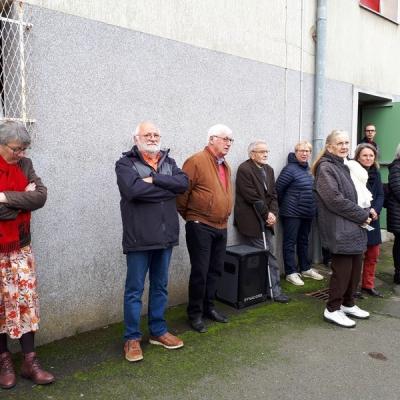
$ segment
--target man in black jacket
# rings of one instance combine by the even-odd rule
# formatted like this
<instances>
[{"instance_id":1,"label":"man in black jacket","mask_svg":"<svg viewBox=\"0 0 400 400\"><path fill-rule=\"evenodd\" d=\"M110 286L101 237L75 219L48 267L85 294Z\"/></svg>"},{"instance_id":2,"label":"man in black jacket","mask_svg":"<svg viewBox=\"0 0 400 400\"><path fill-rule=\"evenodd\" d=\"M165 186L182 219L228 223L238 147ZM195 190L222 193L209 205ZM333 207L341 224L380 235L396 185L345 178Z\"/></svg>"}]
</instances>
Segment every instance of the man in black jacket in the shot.
<instances>
[{"instance_id":1,"label":"man in black jacket","mask_svg":"<svg viewBox=\"0 0 400 400\"><path fill-rule=\"evenodd\" d=\"M238 169L236 179L236 197L234 211L234 223L248 245L264 249L264 246L260 224L253 206L256 201L262 201L264 206L261 215L265 221L267 246L269 250L269 266L272 290L274 301L282 303L287 303L290 298L281 292L280 281L280 269L276 258L274 254L273 241L274 225L276 224L278 212L278 203L273 169L267 164L269 151L265 141L259 140L251 143L248 147L249 159L241 164Z\"/></svg>"},{"instance_id":2,"label":"man in black jacket","mask_svg":"<svg viewBox=\"0 0 400 400\"><path fill-rule=\"evenodd\" d=\"M120 205L123 227L123 250L127 257L127 274L125 286L124 302L125 344L124 348L126 360L133 362L143 359L140 343L142 335L140 330L141 300L144 288L145 278L149 270L149 294L148 321L151 344L160 345L168 349L176 349L183 346L183 341L168 332L164 315L167 303L168 269L172 252L172 247L178 245L179 225L175 199L177 195L184 192L188 186L188 177L177 166L174 160L168 156L169 150L163 152L160 147L160 131L152 122L142 122L137 127L134 136L134 147L123 156L116 164L117 181L121 197Z\"/></svg>"},{"instance_id":3,"label":"man in black jacket","mask_svg":"<svg viewBox=\"0 0 400 400\"><path fill-rule=\"evenodd\" d=\"M361 140L360 143L368 143L374 146L379 153L379 147L375 141L374 140L376 133L376 127L375 125L371 123L367 123L364 128L364 136Z\"/></svg>"}]
</instances>

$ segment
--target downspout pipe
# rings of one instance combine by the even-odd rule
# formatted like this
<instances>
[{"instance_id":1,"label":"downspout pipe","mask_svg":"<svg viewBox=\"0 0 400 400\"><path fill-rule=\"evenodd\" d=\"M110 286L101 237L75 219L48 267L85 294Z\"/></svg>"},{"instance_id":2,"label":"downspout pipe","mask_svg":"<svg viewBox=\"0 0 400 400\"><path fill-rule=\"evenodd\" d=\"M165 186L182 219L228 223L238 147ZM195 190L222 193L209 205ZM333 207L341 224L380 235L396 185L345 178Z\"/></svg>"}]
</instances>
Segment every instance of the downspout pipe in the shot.
<instances>
[{"instance_id":1,"label":"downspout pipe","mask_svg":"<svg viewBox=\"0 0 400 400\"><path fill-rule=\"evenodd\" d=\"M316 44L315 67L314 92L314 113L313 136L313 148L314 157L316 157L324 145L324 123L325 89L326 49L327 0L317 0L316 31Z\"/></svg>"},{"instance_id":2,"label":"downspout pipe","mask_svg":"<svg viewBox=\"0 0 400 400\"><path fill-rule=\"evenodd\" d=\"M314 93L314 110L313 133L313 154L315 158L324 147L325 129L324 123L325 101L325 75L326 59L327 5L327 0L317 0L316 29L316 43L315 66ZM312 239L313 243L313 258L313 262L318 263L321 259L321 245L316 224L314 224Z\"/></svg>"}]
</instances>

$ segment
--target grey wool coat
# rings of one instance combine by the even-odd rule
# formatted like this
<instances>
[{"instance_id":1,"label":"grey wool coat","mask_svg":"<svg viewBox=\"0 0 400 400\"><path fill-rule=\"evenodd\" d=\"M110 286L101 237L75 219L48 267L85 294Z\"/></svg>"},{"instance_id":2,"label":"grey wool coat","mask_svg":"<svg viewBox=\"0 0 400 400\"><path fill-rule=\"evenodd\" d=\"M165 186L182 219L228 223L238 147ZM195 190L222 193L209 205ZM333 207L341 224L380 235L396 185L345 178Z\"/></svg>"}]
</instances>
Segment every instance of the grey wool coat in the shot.
<instances>
[{"instance_id":1,"label":"grey wool coat","mask_svg":"<svg viewBox=\"0 0 400 400\"><path fill-rule=\"evenodd\" d=\"M350 255L363 253L366 249L367 245L367 231L360 226L366 221L369 216L369 209L364 209L358 206L357 201L357 194L354 185L350 176L350 172L343 159L326 151L319 162L316 172L314 188L316 194L318 214L317 215L318 225L323 248L328 248L332 254L343 254Z\"/></svg>"}]
</instances>

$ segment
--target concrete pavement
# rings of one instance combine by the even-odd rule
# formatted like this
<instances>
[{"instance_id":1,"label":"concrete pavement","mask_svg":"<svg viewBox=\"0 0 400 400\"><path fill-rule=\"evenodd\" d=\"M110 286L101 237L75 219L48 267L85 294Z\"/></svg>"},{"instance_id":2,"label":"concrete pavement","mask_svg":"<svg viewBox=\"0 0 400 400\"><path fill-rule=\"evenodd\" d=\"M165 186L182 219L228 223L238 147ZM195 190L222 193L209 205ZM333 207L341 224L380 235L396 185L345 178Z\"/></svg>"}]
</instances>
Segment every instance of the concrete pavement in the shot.
<instances>
[{"instance_id":1,"label":"concrete pavement","mask_svg":"<svg viewBox=\"0 0 400 400\"><path fill-rule=\"evenodd\" d=\"M391 242L383 246L377 281L386 299L365 298L357 303L372 313L369 320L359 321L354 329L340 328L322 321L324 302L304 294L326 287L328 280L320 282L307 280L305 287L298 287L282 282L284 289L293 299L288 305L265 303L238 311L224 305L219 306L231 317L228 325L208 321L209 331L205 335L191 331L186 321L185 306L169 309L167 318L172 331L185 340L184 349L170 351L146 343L146 336L143 342L144 360L138 363L128 363L122 356L122 323L82 334L40 347L38 351L43 365L50 368L57 377L57 382L47 387L35 386L20 377L14 389L0 391L0 399L181 399L269 399L346 400L361 399L398 400L400 387L400 288L392 284ZM18 354L14 357L18 362L20 358Z\"/></svg>"}]
</instances>

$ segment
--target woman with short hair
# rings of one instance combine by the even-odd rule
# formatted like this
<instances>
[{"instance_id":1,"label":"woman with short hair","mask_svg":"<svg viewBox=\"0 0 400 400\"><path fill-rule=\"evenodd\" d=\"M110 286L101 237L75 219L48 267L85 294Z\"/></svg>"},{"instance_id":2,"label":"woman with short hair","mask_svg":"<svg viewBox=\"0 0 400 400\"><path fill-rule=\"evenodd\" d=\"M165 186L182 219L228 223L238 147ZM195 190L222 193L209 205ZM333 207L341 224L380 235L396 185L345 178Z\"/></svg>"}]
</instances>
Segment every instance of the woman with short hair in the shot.
<instances>
[{"instance_id":1,"label":"woman with short hair","mask_svg":"<svg viewBox=\"0 0 400 400\"><path fill-rule=\"evenodd\" d=\"M396 148L395 158L392 163L388 167L389 171L388 184L388 198L386 203L387 205L387 230L393 233L395 237L393 248L394 274L394 283L400 284L400 144Z\"/></svg>"},{"instance_id":2,"label":"woman with short hair","mask_svg":"<svg viewBox=\"0 0 400 400\"><path fill-rule=\"evenodd\" d=\"M296 144L294 152L289 153L287 164L282 170L276 182L276 189L278 194L279 214L283 229L283 256L285 272L287 281L295 285L300 286L304 285L303 278L310 278L321 281L324 277L311 267L311 263L308 255L309 235L311 229L312 221L316 212L316 205L313 192L313 176L311 175L308 162L311 156L312 150L312 145L306 141L302 141Z\"/></svg>"},{"instance_id":3,"label":"woman with short hair","mask_svg":"<svg viewBox=\"0 0 400 400\"><path fill-rule=\"evenodd\" d=\"M37 359L34 347L34 333L38 330L39 314L35 261L32 252L30 226L31 212L42 207L45 203L47 195L47 190L33 168L31 159L25 157L25 152L31 141L28 132L23 124L13 121L0 122L0 387L6 389L13 387L16 383L16 376L11 357L7 344L7 336L13 339L19 339L23 355L23 360L21 368L21 375L37 384L47 384L54 381L54 376L42 369Z\"/></svg>"},{"instance_id":4,"label":"woman with short hair","mask_svg":"<svg viewBox=\"0 0 400 400\"><path fill-rule=\"evenodd\" d=\"M369 313L359 308L354 302L354 296L360 279L363 255L367 246L367 231L361 225L370 224L369 209L364 209L358 205L356 189L350 175L350 171L346 164L349 151L349 137L346 131L334 130L326 138L325 146L313 164L312 171L315 177L315 188L318 212L317 217L322 246L332 252L332 272L330 283L329 297L324 314L324 319L339 326L350 328L357 324L347 316L362 319L369 318Z\"/></svg>"}]
</instances>

